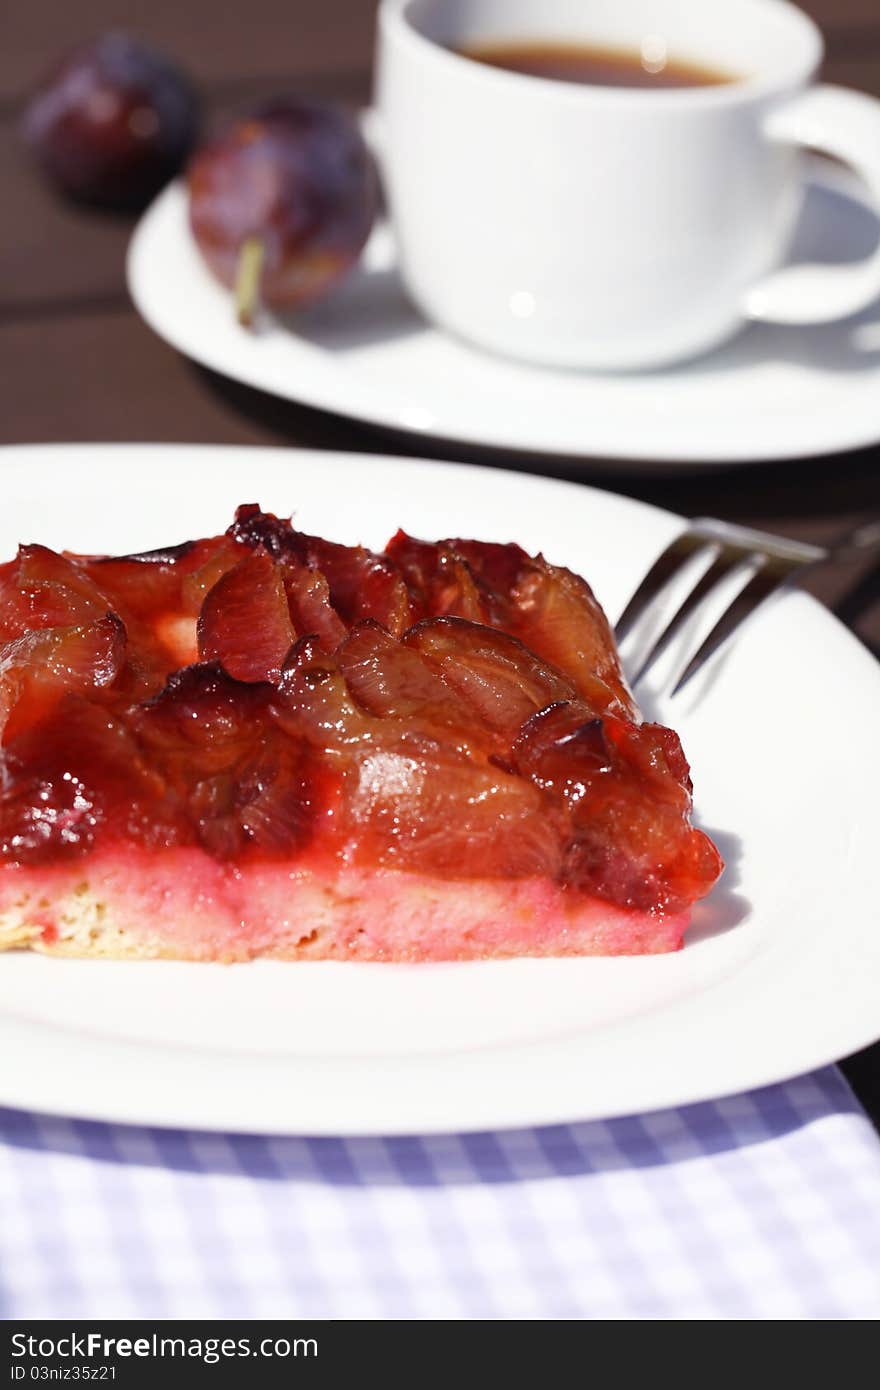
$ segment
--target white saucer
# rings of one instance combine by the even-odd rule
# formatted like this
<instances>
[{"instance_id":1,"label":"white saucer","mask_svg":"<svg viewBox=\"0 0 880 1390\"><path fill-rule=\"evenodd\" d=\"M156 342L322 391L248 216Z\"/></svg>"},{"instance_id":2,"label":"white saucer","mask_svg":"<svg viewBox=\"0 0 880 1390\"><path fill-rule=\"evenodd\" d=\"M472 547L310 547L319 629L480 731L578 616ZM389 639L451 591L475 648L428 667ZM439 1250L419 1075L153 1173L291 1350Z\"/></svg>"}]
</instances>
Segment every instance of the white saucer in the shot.
<instances>
[{"instance_id":1,"label":"white saucer","mask_svg":"<svg viewBox=\"0 0 880 1390\"><path fill-rule=\"evenodd\" d=\"M266 317L255 334L236 324L229 295L208 276L188 229L185 188L179 183L168 188L145 215L134 234L128 260L129 287L137 309L158 334L193 359L225 375L278 396L399 431L463 443L571 457L686 465L754 462L835 452L871 444L880 439L880 306L848 322L807 329L750 325L730 344L688 366L645 374L593 375L534 368L491 357L429 326L406 299L397 273L393 240L384 224L374 232L361 267L331 299L293 321ZM793 259L842 261L864 257L877 241L877 223L848 174L818 162L812 172Z\"/></svg>"}]
</instances>

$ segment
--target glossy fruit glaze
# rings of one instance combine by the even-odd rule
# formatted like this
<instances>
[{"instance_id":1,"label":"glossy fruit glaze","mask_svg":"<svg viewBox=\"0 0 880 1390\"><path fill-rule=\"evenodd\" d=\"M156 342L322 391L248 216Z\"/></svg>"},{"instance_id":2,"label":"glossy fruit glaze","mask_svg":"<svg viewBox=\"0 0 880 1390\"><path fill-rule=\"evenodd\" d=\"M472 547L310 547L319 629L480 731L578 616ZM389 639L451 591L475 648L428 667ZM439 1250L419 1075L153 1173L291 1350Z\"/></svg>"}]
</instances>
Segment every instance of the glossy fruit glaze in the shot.
<instances>
[{"instance_id":1,"label":"glossy fruit glaze","mask_svg":"<svg viewBox=\"0 0 880 1390\"><path fill-rule=\"evenodd\" d=\"M0 862L35 867L70 863L94 853L199 848L225 866L288 865L329 857L343 867L395 869L454 880L545 878L566 890L643 912L678 914L708 892L722 868L712 841L690 825L691 782L678 738L671 730L641 721L620 671L608 623L584 580L514 546L460 540L426 543L398 533L382 554L326 542L248 504L224 535L135 556L86 558L27 544L0 571Z\"/></svg>"}]
</instances>

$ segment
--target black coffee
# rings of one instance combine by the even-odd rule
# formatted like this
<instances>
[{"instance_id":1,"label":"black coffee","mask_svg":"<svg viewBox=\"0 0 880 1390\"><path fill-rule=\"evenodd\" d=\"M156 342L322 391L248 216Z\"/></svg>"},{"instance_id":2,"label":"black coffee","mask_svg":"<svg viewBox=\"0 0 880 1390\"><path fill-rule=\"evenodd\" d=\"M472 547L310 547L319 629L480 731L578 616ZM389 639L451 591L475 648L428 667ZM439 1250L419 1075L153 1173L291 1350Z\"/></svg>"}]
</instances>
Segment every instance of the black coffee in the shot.
<instances>
[{"instance_id":1,"label":"black coffee","mask_svg":"<svg viewBox=\"0 0 880 1390\"><path fill-rule=\"evenodd\" d=\"M555 41L510 41L478 44L458 49L462 56L495 67L527 75L572 83L613 87L675 89L720 85L738 80L733 75L704 66L669 58L661 46L646 41L642 52Z\"/></svg>"}]
</instances>

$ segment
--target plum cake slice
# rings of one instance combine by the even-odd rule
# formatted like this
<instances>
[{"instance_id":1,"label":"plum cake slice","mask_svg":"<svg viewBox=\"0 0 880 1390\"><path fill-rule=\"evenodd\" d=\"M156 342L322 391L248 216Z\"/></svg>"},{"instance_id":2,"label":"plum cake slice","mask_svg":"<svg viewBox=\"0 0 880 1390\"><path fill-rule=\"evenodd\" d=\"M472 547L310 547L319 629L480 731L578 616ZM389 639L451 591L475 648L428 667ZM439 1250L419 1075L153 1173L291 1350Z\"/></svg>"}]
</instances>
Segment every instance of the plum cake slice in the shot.
<instances>
[{"instance_id":1,"label":"plum cake slice","mask_svg":"<svg viewBox=\"0 0 880 1390\"><path fill-rule=\"evenodd\" d=\"M63 554L28 544L0 572L0 948L24 947L55 954L234 961L262 957L416 962L529 955L657 953L681 947L693 903L710 891L723 866L712 842L691 824L690 772L675 732L642 720L624 680L608 623L585 580L516 546L454 539L429 544L398 532L381 555L301 533L288 522L246 504L225 534L143 554L116 557Z\"/></svg>"}]
</instances>

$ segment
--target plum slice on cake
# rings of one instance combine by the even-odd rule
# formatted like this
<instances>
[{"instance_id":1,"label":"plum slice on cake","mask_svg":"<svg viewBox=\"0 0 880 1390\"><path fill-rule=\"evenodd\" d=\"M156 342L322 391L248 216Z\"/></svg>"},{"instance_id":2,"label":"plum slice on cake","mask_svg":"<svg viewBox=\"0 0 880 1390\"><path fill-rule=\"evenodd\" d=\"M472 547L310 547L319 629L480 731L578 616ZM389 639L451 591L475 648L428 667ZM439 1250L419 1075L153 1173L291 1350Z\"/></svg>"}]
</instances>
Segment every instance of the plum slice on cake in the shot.
<instances>
[{"instance_id":1,"label":"plum slice on cake","mask_svg":"<svg viewBox=\"0 0 880 1390\"><path fill-rule=\"evenodd\" d=\"M48 953L234 961L259 957L416 961L532 955L655 953L680 948L693 903L710 891L722 868L715 846L691 821L691 781L678 736L642 720L625 683L607 621L585 580L516 546L453 539L430 544L398 532L382 555L310 536L247 504L225 534L135 556L79 556L26 544L0 574L0 948L25 947Z\"/></svg>"}]
</instances>

